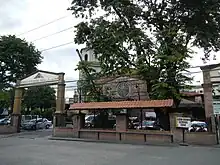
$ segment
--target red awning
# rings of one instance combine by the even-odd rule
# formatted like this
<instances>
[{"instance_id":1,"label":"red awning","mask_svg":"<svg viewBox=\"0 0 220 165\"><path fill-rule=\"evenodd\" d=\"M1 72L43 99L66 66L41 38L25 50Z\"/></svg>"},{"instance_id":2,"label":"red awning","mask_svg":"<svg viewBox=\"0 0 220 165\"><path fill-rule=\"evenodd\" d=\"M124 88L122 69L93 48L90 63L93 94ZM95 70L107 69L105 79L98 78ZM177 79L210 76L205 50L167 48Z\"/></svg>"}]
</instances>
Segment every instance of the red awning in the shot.
<instances>
[{"instance_id":1,"label":"red awning","mask_svg":"<svg viewBox=\"0 0 220 165\"><path fill-rule=\"evenodd\" d=\"M132 101L122 101L104 102L97 102L79 103L75 103L71 105L70 110L84 110L101 109L123 109L148 108L157 108L168 107L172 107L173 105L173 101L172 99L169 99L165 100L150 100Z\"/></svg>"}]
</instances>

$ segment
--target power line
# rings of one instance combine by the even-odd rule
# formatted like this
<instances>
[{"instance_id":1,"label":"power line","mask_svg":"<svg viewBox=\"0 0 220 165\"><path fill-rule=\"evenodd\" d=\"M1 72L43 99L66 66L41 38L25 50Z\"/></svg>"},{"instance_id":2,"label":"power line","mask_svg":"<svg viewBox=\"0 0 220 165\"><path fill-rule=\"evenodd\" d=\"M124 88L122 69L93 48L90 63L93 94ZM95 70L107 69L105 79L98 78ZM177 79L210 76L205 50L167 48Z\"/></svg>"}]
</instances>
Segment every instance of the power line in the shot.
<instances>
[{"instance_id":1,"label":"power line","mask_svg":"<svg viewBox=\"0 0 220 165\"><path fill-rule=\"evenodd\" d=\"M64 16L56 19L47 23L43 24L39 26L29 30L19 34L16 36L20 36L31 32L46 26L58 21L68 17L71 15L66 15L68 16Z\"/></svg>"},{"instance_id":2,"label":"power line","mask_svg":"<svg viewBox=\"0 0 220 165\"><path fill-rule=\"evenodd\" d=\"M36 39L30 42L34 42L42 39L47 38L54 35L64 32L70 29L74 28L74 26L67 28L57 32L44 36Z\"/></svg>"},{"instance_id":3,"label":"power line","mask_svg":"<svg viewBox=\"0 0 220 165\"><path fill-rule=\"evenodd\" d=\"M79 79L77 80L68 80L64 82L67 83L72 83L80 81L84 82L82 81L89 81L91 80L81 79L82 80ZM200 73L203 71L198 71L196 72L192 72L182 73L185 74L193 74ZM118 80L118 82L122 82L131 81L139 81L137 80L128 80L122 81ZM114 79L112 80L108 80L110 81L114 81ZM118 77L114 78L117 79L117 78ZM93 80L95 80L94 78ZM218 68L218 70L219 70L219 69ZM131 76L131 78L132 78L132 77Z\"/></svg>"},{"instance_id":4,"label":"power line","mask_svg":"<svg viewBox=\"0 0 220 165\"><path fill-rule=\"evenodd\" d=\"M124 82L129 84L130 85L145 85L147 84L145 80L142 80L142 82L140 82L140 79L134 79L130 80L132 79L128 80L130 79L122 80L115 80L118 78L114 78L116 79L107 80L103 82L95 82L95 85L97 85L97 87L100 86L107 85L105 86L112 85L113 85ZM78 82L76 81L83 82L88 82L91 80L74 80L71 82ZM175 82L171 80L169 81L170 80L166 81L166 80L164 81L161 80L161 82L167 83L171 82ZM75 86L79 87L76 85L74 85L75 88ZM66 87L70 87L72 86L68 86ZM70 82L69 80L68 83ZM82 87L84 86L83 84Z\"/></svg>"},{"instance_id":5,"label":"power line","mask_svg":"<svg viewBox=\"0 0 220 165\"><path fill-rule=\"evenodd\" d=\"M70 41L72 42L69 42L59 45L48 48L41 50L39 51L43 52L46 51L60 47L71 44L72 43L74 43L74 41Z\"/></svg>"}]
</instances>

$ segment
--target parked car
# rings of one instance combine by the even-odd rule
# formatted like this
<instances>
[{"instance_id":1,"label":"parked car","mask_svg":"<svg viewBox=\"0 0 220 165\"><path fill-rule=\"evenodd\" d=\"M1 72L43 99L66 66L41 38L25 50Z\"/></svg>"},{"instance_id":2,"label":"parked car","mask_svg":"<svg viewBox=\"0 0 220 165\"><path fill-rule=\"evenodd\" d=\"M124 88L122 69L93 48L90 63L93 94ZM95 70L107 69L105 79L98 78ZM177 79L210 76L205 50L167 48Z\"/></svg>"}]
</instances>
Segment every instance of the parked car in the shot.
<instances>
[{"instance_id":1,"label":"parked car","mask_svg":"<svg viewBox=\"0 0 220 165\"><path fill-rule=\"evenodd\" d=\"M137 128L137 129L152 130L164 130L160 127L159 123L158 125L156 121L155 121L146 120L142 121L142 129L140 124Z\"/></svg>"},{"instance_id":2,"label":"parked car","mask_svg":"<svg viewBox=\"0 0 220 165\"><path fill-rule=\"evenodd\" d=\"M49 119L43 118L43 122L46 129L49 129L52 125L52 121L47 120Z\"/></svg>"},{"instance_id":3,"label":"parked car","mask_svg":"<svg viewBox=\"0 0 220 165\"><path fill-rule=\"evenodd\" d=\"M193 121L192 123L191 121L190 127L188 129L189 132L207 132L208 131L207 126L208 125L204 122L200 121Z\"/></svg>"},{"instance_id":4,"label":"parked car","mask_svg":"<svg viewBox=\"0 0 220 165\"><path fill-rule=\"evenodd\" d=\"M88 115L86 116L85 117L85 127L92 127L94 123L94 119L98 118L97 117L97 115Z\"/></svg>"},{"instance_id":5,"label":"parked car","mask_svg":"<svg viewBox=\"0 0 220 165\"><path fill-rule=\"evenodd\" d=\"M2 118L4 119L0 119L0 125L8 125L9 121L9 119L7 118Z\"/></svg>"},{"instance_id":6,"label":"parked car","mask_svg":"<svg viewBox=\"0 0 220 165\"><path fill-rule=\"evenodd\" d=\"M8 118L7 124L10 125L11 123L11 118Z\"/></svg>"},{"instance_id":7,"label":"parked car","mask_svg":"<svg viewBox=\"0 0 220 165\"><path fill-rule=\"evenodd\" d=\"M27 122L23 123L23 124L22 128L28 130L44 129L46 129L44 128L48 129L52 126L52 122L50 121L45 118L39 118L37 119L33 119Z\"/></svg>"},{"instance_id":8,"label":"parked car","mask_svg":"<svg viewBox=\"0 0 220 165\"><path fill-rule=\"evenodd\" d=\"M41 117L38 116L40 115L22 115L21 118L21 126L23 129L23 124L29 122L31 120L35 120Z\"/></svg>"}]
</instances>

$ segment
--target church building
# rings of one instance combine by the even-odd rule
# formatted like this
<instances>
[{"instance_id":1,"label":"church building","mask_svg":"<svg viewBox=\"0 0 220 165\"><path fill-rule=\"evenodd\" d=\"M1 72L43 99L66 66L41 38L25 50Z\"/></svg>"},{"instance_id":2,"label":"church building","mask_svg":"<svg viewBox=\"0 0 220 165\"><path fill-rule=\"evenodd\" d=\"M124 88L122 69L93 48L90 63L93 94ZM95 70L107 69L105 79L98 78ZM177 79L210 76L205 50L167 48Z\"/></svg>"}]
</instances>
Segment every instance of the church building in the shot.
<instances>
[{"instance_id":1,"label":"church building","mask_svg":"<svg viewBox=\"0 0 220 165\"><path fill-rule=\"evenodd\" d=\"M141 80L136 76L130 76L126 75L124 76L105 77L98 80L96 81L100 84L102 84L102 88L103 94L111 98L111 100L115 100L113 101L120 100L147 100L149 97L147 91L147 86L145 82ZM82 59L89 62L92 69L94 69L97 73L101 71L101 69L99 61L95 56L92 50L82 49L81 51ZM79 70L79 80L83 80L85 76L83 72Z\"/></svg>"}]
</instances>

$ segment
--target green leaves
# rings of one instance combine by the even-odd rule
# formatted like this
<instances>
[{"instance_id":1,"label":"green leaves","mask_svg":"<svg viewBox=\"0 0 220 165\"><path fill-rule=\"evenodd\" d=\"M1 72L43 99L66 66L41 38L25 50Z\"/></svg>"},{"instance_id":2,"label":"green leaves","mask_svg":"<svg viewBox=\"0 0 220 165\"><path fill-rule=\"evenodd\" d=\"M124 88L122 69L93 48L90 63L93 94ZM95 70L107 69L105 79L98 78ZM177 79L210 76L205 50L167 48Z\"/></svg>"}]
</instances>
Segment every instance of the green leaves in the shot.
<instances>
[{"instance_id":1,"label":"green leaves","mask_svg":"<svg viewBox=\"0 0 220 165\"><path fill-rule=\"evenodd\" d=\"M7 108L9 107L10 103L10 93L7 91L0 91L0 109Z\"/></svg>"},{"instance_id":2,"label":"green leaves","mask_svg":"<svg viewBox=\"0 0 220 165\"><path fill-rule=\"evenodd\" d=\"M39 51L35 48L33 44L30 44L26 42L26 41L11 35L7 36L0 36L0 107L8 108L10 106L13 96L13 92L9 90L16 82L16 81L29 74L35 71L36 70L36 66L41 63L42 58Z\"/></svg>"},{"instance_id":3,"label":"green leaves","mask_svg":"<svg viewBox=\"0 0 220 165\"><path fill-rule=\"evenodd\" d=\"M76 33L75 42L78 44L86 44L88 49L93 49L95 54L99 59L102 70L102 75L124 75L135 71L140 77L148 83L148 91L152 97L161 98L173 98L177 103L180 98L180 90L184 88L185 82L192 80L182 73L189 67L187 60L191 58L192 54L190 50L191 46L196 46L204 49L204 59L207 59L212 51L218 51L220 46L219 42L220 34L220 0L211 1L209 0L163 0L159 1L145 0L129 1L131 0L73 0L70 9L76 17L85 17L89 18L82 22L76 26ZM103 12L102 16L99 11Z\"/></svg>"},{"instance_id":4,"label":"green leaves","mask_svg":"<svg viewBox=\"0 0 220 165\"><path fill-rule=\"evenodd\" d=\"M42 58L39 51L35 48L33 44L30 44L23 40L14 36L8 35L10 36L0 36L0 77L1 89L9 87L19 79L31 73L36 70L36 66L41 63Z\"/></svg>"},{"instance_id":5,"label":"green leaves","mask_svg":"<svg viewBox=\"0 0 220 165\"><path fill-rule=\"evenodd\" d=\"M52 88L48 86L42 86L38 87L31 87L26 90L24 94L24 105L28 108L50 108L55 106L56 102L55 90Z\"/></svg>"}]
</instances>

